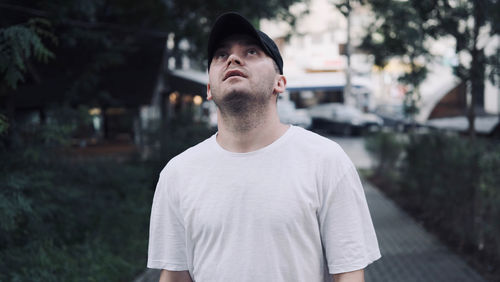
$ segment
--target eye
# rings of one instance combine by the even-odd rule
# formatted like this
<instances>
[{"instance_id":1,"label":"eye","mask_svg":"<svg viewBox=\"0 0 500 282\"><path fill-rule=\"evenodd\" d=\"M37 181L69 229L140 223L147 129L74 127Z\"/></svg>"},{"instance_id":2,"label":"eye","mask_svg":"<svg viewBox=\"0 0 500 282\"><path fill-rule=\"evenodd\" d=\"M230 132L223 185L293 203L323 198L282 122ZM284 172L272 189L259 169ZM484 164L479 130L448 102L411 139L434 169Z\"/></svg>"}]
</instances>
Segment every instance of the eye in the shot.
<instances>
[{"instance_id":1,"label":"eye","mask_svg":"<svg viewBox=\"0 0 500 282\"><path fill-rule=\"evenodd\" d=\"M217 59L222 59L226 58L228 54L227 53L226 51L220 50L218 51L216 51L215 55L214 53L214 58Z\"/></svg>"},{"instance_id":2,"label":"eye","mask_svg":"<svg viewBox=\"0 0 500 282\"><path fill-rule=\"evenodd\" d=\"M258 53L257 49L255 48L252 48L248 49L247 53L251 55L257 55Z\"/></svg>"}]
</instances>

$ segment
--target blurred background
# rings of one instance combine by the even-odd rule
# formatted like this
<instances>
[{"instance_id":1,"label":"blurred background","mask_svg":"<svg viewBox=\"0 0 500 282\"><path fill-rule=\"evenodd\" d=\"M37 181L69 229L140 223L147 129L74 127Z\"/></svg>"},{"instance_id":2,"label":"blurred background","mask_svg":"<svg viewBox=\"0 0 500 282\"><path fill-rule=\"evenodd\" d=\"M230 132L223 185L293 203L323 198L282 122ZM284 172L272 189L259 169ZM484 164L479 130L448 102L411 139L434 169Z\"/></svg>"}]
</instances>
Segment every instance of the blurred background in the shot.
<instances>
[{"instance_id":1,"label":"blurred background","mask_svg":"<svg viewBox=\"0 0 500 282\"><path fill-rule=\"evenodd\" d=\"M496 0L450 0L428 1L404 0L255 0L251 1L207 0L63 0L1 0L0 8L0 281L154 281L159 273L145 271L150 207L159 172L169 159L216 132L215 104L206 100L206 46L209 29L218 15L225 11L239 11L277 42L284 59L284 72L288 80L287 90L277 102L281 121L312 130L339 143L353 160L363 179L383 258L367 268L367 281L500 281L500 3Z\"/></svg>"}]
</instances>

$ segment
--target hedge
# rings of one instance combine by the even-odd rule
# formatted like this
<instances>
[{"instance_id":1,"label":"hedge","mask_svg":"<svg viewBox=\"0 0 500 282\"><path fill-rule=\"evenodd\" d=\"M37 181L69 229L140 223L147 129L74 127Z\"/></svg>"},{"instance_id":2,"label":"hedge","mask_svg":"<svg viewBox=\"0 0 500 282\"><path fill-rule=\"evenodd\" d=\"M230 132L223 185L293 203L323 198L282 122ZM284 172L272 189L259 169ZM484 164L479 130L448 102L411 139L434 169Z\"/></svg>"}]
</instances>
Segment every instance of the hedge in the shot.
<instances>
[{"instance_id":1,"label":"hedge","mask_svg":"<svg viewBox=\"0 0 500 282\"><path fill-rule=\"evenodd\" d=\"M380 133L367 138L367 148L378 161L378 166L372 179L377 182L379 187L427 226L436 231L442 239L459 251L473 255L476 265L480 265L485 271L498 274L500 262L500 205L500 145L498 141L486 140L470 140L464 137L439 133L400 135L393 133Z\"/></svg>"},{"instance_id":2,"label":"hedge","mask_svg":"<svg viewBox=\"0 0 500 282\"><path fill-rule=\"evenodd\" d=\"M10 153L3 152L0 174L0 271L0 281L122 281L130 278L143 268L146 255L150 206L158 171L156 165L140 163L121 164L111 161L78 163L51 161L33 162Z\"/></svg>"},{"instance_id":3,"label":"hedge","mask_svg":"<svg viewBox=\"0 0 500 282\"><path fill-rule=\"evenodd\" d=\"M169 159L212 134L204 124L193 122L191 118L183 115L170 121L166 134L160 135L160 127L149 132L150 147L155 150L150 161L131 161L123 164L112 160L77 160L59 153L67 143L69 134L62 134L59 129L69 127L64 123L53 123L46 126L26 126L10 139L11 149L0 141L0 281L131 281L146 265L150 210L155 187L160 171ZM155 146L161 135L164 139L161 146ZM46 139L47 134L55 138Z\"/></svg>"}]
</instances>

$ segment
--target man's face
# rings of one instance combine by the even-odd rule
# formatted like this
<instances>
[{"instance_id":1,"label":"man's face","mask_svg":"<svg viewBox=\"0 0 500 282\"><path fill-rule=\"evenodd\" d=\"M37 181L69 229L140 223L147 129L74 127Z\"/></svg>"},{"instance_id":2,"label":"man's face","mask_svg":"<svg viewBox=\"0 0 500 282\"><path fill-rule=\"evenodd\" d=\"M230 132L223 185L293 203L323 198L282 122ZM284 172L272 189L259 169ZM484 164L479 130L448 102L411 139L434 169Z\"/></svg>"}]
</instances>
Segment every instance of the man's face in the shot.
<instances>
[{"instance_id":1,"label":"man's face","mask_svg":"<svg viewBox=\"0 0 500 282\"><path fill-rule=\"evenodd\" d=\"M265 104L275 98L277 94L284 91L286 82L284 77L277 72L273 59L268 56L254 39L247 35L234 35L223 40L216 50L213 57L209 73L209 82L207 86L207 100L213 99L218 107L232 107L234 106L245 107L244 103L253 102Z\"/></svg>"}]
</instances>

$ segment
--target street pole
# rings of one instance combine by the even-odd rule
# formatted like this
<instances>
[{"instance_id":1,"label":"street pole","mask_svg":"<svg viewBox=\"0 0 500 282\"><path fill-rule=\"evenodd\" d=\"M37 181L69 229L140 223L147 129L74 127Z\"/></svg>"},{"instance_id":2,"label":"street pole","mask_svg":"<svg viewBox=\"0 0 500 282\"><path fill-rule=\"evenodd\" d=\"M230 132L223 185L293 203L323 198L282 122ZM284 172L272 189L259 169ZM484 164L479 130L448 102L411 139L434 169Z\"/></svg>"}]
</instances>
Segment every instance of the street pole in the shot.
<instances>
[{"instance_id":1,"label":"street pole","mask_svg":"<svg viewBox=\"0 0 500 282\"><path fill-rule=\"evenodd\" d=\"M344 103L349 105L353 105L354 103L352 95L351 71L351 51L352 53L351 46L351 8L350 1L348 0L346 1L347 11L346 17L347 19L347 35L346 50L347 66L345 70L346 80L346 82L344 88Z\"/></svg>"}]
</instances>

